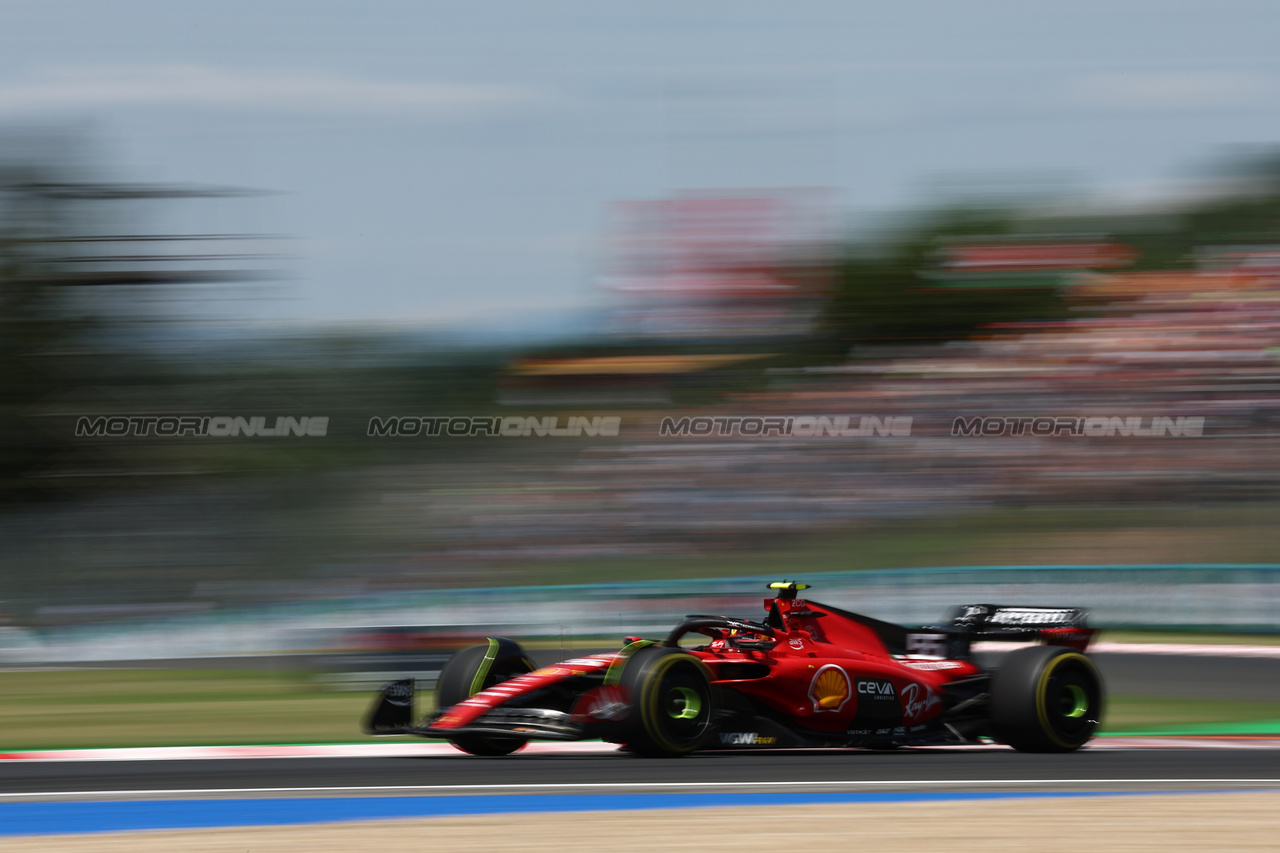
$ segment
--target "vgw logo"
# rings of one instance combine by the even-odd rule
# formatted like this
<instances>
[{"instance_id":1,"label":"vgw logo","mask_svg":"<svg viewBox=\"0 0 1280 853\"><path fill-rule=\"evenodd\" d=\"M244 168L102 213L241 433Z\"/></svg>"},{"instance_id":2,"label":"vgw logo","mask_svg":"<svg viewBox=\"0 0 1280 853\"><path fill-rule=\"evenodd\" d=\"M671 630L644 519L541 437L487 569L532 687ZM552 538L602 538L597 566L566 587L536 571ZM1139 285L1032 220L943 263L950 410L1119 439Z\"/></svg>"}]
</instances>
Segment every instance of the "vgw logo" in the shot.
<instances>
[{"instance_id":1,"label":"vgw logo","mask_svg":"<svg viewBox=\"0 0 1280 853\"><path fill-rule=\"evenodd\" d=\"M720 743L723 745L772 745L776 743L777 737L762 736L755 732L737 733L726 733L719 734Z\"/></svg>"}]
</instances>

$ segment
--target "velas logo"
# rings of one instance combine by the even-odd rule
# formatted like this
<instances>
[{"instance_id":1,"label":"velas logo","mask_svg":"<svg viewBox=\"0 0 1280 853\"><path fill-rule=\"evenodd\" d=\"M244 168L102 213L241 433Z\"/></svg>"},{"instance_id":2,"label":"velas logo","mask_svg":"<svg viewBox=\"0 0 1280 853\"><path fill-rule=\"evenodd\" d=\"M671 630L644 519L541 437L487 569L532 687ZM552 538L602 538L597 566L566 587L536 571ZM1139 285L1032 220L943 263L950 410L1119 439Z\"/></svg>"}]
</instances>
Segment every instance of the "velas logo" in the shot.
<instances>
[{"instance_id":1,"label":"velas logo","mask_svg":"<svg viewBox=\"0 0 1280 853\"><path fill-rule=\"evenodd\" d=\"M387 687L383 693L388 703L399 706L411 705L414 691L411 684L406 682L395 682Z\"/></svg>"},{"instance_id":2,"label":"velas logo","mask_svg":"<svg viewBox=\"0 0 1280 853\"><path fill-rule=\"evenodd\" d=\"M815 712L839 712L852 696L851 683L848 675L840 666L829 664L819 668L814 675L809 692Z\"/></svg>"}]
</instances>

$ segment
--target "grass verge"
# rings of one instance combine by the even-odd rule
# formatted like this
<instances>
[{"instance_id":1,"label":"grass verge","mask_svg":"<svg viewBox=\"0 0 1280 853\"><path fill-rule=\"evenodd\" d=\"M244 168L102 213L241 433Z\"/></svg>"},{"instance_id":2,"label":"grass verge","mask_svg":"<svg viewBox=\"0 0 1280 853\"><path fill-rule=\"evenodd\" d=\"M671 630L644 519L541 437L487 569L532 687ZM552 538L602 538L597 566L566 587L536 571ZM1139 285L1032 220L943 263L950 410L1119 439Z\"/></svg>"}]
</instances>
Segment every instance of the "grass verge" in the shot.
<instances>
[{"instance_id":1,"label":"grass verge","mask_svg":"<svg viewBox=\"0 0 1280 853\"><path fill-rule=\"evenodd\" d=\"M1103 724L1104 733L1120 735L1162 734L1280 734L1280 703L1257 701L1228 701L1220 699L1196 699L1115 694L1107 697L1107 708Z\"/></svg>"},{"instance_id":2,"label":"grass verge","mask_svg":"<svg viewBox=\"0 0 1280 853\"><path fill-rule=\"evenodd\" d=\"M372 697L364 693L332 693L313 683L309 673L296 671L160 670L0 671L0 750L18 750L65 748L354 742L364 738L359 725Z\"/></svg>"},{"instance_id":3,"label":"grass verge","mask_svg":"<svg viewBox=\"0 0 1280 853\"><path fill-rule=\"evenodd\" d=\"M335 693L324 690L301 671L160 670L121 670L4 671L0 676L0 751L82 748L359 742L367 739L359 727L373 696L363 693ZM1211 734L1280 733L1280 704L1263 702L1184 699L1118 694L1110 697L1103 729L1109 734Z\"/></svg>"}]
</instances>

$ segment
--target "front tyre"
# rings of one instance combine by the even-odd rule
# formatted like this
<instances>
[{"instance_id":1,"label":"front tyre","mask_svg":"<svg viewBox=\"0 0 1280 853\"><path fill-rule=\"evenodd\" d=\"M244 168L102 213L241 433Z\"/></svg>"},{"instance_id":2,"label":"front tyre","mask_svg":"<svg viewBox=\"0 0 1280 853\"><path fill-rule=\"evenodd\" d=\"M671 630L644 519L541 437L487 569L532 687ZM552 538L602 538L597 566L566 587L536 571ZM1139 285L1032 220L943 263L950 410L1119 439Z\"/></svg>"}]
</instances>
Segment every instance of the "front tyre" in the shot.
<instances>
[{"instance_id":1,"label":"front tyre","mask_svg":"<svg viewBox=\"0 0 1280 853\"><path fill-rule=\"evenodd\" d=\"M445 664L437 680L437 708L444 709L450 707L489 687L531 671L533 667L518 644L511 640L496 638L483 645L473 646L458 652ZM464 752L480 756L504 756L522 748L528 741L524 738L483 735L460 735L451 742Z\"/></svg>"},{"instance_id":2,"label":"front tyre","mask_svg":"<svg viewBox=\"0 0 1280 853\"><path fill-rule=\"evenodd\" d=\"M1104 692L1100 675L1092 661L1083 654L1063 647L1037 646L1012 651L993 676L990 701L992 733L996 739L1021 751L1036 752L1064 752L1076 750L1092 738L1100 722L1103 709Z\"/></svg>"},{"instance_id":3,"label":"front tyre","mask_svg":"<svg viewBox=\"0 0 1280 853\"><path fill-rule=\"evenodd\" d=\"M715 710L713 689L706 668L698 658L677 648L651 646L637 651L626 664L621 681L631 698L632 708L627 750L643 756L668 757L685 755L701 747L711 735Z\"/></svg>"}]
</instances>

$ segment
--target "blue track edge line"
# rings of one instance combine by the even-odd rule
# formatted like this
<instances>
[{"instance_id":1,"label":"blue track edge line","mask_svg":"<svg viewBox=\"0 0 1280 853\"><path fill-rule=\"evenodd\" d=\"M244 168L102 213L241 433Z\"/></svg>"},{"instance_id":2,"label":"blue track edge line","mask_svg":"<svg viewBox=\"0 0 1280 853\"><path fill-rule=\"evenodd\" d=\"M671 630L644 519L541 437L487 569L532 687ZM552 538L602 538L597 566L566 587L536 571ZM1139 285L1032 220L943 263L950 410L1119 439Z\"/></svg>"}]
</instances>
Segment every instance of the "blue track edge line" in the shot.
<instances>
[{"instance_id":1,"label":"blue track edge line","mask_svg":"<svg viewBox=\"0 0 1280 853\"><path fill-rule=\"evenodd\" d=\"M1012 800L1129 796L1243 793L1247 792L1220 789L1185 791L987 792L887 792L683 793L567 795L503 795L234 799L0 803L0 836L33 836L152 830L171 830L303 825L339 822L501 814L553 813L730 807L773 807L790 805Z\"/></svg>"}]
</instances>

